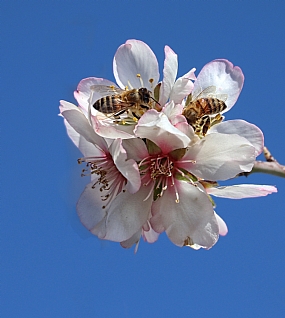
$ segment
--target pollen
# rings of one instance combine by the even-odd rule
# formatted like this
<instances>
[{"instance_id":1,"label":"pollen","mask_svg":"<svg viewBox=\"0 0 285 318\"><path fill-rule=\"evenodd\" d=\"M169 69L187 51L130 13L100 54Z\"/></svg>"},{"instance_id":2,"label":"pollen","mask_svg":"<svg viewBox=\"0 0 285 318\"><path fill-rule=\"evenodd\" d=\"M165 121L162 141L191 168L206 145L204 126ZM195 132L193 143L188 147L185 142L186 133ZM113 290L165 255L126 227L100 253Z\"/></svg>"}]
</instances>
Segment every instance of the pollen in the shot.
<instances>
[{"instance_id":1,"label":"pollen","mask_svg":"<svg viewBox=\"0 0 285 318\"><path fill-rule=\"evenodd\" d=\"M142 76L138 73L136 76L139 78Z\"/></svg>"},{"instance_id":2,"label":"pollen","mask_svg":"<svg viewBox=\"0 0 285 318\"><path fill-rule=\"evenodd\" d=\"M150 78L149 81L151 84L153 83L154 79L152 78Z\"/></svg>"}]
</instances>

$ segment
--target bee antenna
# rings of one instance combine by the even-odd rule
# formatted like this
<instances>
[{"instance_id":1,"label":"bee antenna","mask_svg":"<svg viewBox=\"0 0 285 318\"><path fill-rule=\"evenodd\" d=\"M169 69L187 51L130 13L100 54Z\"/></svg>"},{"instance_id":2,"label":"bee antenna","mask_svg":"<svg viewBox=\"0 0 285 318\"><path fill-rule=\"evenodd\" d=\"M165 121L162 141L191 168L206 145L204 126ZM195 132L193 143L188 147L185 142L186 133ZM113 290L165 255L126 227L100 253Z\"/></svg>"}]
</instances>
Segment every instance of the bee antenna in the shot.
<instances>
[{"instance_id":1,"label":"bee antenna","mask_svg":"<svg viewBox=\"0 0 285 318\"><path fill-rule=\"evenodd\" d=\"M161 104L151 96L149 97L154 101L160 106L161 106Z\"/></svg>"}]
</instances>

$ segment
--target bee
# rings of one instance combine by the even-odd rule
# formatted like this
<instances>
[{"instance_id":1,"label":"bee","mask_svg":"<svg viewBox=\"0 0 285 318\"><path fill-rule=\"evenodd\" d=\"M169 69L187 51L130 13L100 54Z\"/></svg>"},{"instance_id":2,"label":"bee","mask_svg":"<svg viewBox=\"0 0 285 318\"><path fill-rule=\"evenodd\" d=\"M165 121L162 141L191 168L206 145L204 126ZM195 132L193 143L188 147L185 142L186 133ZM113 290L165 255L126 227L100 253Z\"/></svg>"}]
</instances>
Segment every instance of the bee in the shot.
<instances>
[{"instance_id":1,"label":"bee","mask_svg":"<svg viewBox=\"0 0 285 318\"><path fill-rule=\"evenodd\" d=\"M191 125L195 131L196 134L201 134L205 136L209 128L213 125L222 121L223 117L220 113L225 110L227 106L225 102L227 98L227 94L216 94L216 86L210 86L201 91L196 97L192 98L191 94L187 97L186 106L182 113L185 117L189 125ZM216 115L214 117L211 115Z\"/></svg>"},{"instance_id":2,"label":"bee","mask_svg":"<svg viewBox=\"0 0 285 318\"><path fill-rule=\"evenodd\" d=\"M123 90L119 88L112 86L99 85L95 85L91 88L94 92L98 92L102 97L95 102L93 106L97 111L114 116L114 118L120 118L120 114L121 115L126 112L128 116L131 116L135 120L139 119L146 111L152 108L152 104L154 100L151 95L151 91L146 88L133 89L129 90Z\"/></svg>"}]
</instances>

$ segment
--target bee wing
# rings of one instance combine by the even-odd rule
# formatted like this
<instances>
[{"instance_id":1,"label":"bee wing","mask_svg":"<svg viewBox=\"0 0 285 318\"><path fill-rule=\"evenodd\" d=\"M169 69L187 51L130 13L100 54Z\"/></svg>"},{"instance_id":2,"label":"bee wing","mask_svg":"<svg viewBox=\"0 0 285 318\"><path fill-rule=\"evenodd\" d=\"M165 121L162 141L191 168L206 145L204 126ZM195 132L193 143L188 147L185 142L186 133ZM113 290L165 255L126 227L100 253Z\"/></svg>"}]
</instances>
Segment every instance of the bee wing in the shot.
<instances>
[{"instance_id":1,"label":"bee wing","mask_svg":"<svg viewBox=\"0 0 285 318\"><path fill-rule=\"evenodd\" d=\"M212 97L214 97L220 100L225 102L227 99L228 95L226 94L217 94Z\"/></svg>"},{"instance_id":2,"label":"bee wing","mask_svg":"<svg viewBox=\"0 0 285 318\"><path fill-rule=\"evenodd\" d=\"M211 94L214 94L216 91L216 86L210 86L208 87L203 90L197 95L192 97L192 100L196 100L200 98L207 97Z\"/></svg>"},{"instance_id":3,"label":"bee wing","mask_svg":"<svg viewBox=\"0 0 285 318\"><path fill-rule=\"evenodd\" d=\"M98 85L92 85L90 88L92 91L97 93L101 95L101 97L103 97L111 95L120 94L125 91L119 88L114 86Z\"/></svg>"}]
</instances>

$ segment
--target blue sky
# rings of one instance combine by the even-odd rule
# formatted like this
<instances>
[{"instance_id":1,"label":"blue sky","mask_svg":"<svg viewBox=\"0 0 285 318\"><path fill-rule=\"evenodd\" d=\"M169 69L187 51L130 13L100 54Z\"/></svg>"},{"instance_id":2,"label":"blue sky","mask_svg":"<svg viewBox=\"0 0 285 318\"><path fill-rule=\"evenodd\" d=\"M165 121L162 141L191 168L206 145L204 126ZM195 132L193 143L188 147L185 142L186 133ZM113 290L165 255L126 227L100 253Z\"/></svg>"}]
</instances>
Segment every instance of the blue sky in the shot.
<instances>
[{"instance_id":1,"label":"blue sky","mask_svg":"<svg viewBox=\"0 0 285 318\"><path fill-rule=\"evenodd\" d=\"M217 58L225 58L242 68L245 75L244 88L234 108L226 114L228 119L244 119L259 126L264 132L266 145L281 163L285 163L283 75L285 71L284 1L219 1L213 0L139 1L23 1L7 0L2 2L2 98L1 135L2 163L1 202L2 220L1 224L2 262L2 317L283 317L285 310L285 259L284 252L285 230L284 179L261 174L235 180L235 183L252 183L277 185L279 193L262 198L238 200L217 199L217 211L227 222L230 231L209 251L175 247L163 234L154 245L141 242L138 253L134 255L133 250L124 250L116 243L101 241L89 234L77 219L75 208L77 199L89 180L80 176L80 168L76 161L80 154L67 137L61 118L57 117L60 98L73 102L73 91L81 79L90 76L102 77L113 80L112 61L116 48L128 39L140 39L147 43L156 54L162 71L165 45L169 45L178 55L180 76L196 66L198 72L208 62Z\"/></svg>"}]
</instances>

